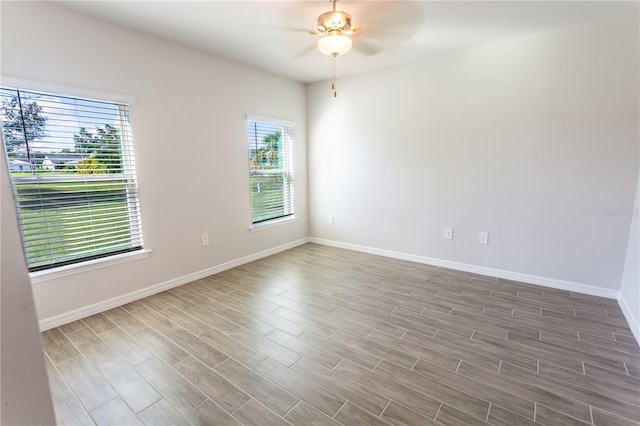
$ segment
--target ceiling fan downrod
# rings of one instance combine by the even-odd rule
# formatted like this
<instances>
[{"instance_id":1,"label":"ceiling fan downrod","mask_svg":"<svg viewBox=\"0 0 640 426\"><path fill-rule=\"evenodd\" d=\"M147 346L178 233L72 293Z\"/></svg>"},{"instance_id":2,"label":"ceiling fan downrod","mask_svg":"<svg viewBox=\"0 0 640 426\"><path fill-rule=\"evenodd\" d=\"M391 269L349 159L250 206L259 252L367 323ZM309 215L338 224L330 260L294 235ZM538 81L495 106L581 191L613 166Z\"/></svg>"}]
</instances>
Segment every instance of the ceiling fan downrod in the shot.
<instances>
[{"instance_id":1,"label":"ceiling fan downrod","mask_svg":"<svg viewBox=\"0 0 640 426\"><path fill-rule=\"evenodd\" d=\"M337 32L340 34L351 31L351 16L345 12L337 10L336 6L337 0L332 0L332 11L326 12L319 16L317 22L317 30L322 33Z\"/></svg>"}]
</instances>

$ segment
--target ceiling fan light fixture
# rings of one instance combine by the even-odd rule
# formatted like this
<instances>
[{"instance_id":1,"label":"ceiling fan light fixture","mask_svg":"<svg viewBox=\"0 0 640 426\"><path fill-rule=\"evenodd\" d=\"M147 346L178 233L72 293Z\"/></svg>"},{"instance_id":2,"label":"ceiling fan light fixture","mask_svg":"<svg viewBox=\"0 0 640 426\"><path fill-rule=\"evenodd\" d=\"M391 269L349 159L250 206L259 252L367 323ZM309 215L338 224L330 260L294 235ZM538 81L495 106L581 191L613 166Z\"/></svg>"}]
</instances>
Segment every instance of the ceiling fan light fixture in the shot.
<instances>
[{"instance_id":1,"label":"ceiling fan light fixture","mask_svg":"<svg viewBox=\"0 0 640 426\"><path fill-rule=\"evenodd\" d=\"M317 22L317 28L320 33L324 33L323 37L318 40L318 47L321 53L332 57L332 82L331 87L333 92L333 96L337 97L336 84L336 58L340 55L346 54L351 50L352 44L352 40L347 34L351 35L351 17L348 13L336 10L336 2L339 0L331 0L332 4L332 11L320 15Z\"/></svg>"},{"instance_id":2,"label":"ceiling fan light fixture","mask_svg":"<svg viewBox=\"0 0 640 426\"><path fill-rule=\"evenodd\" d=\"M350 37L340 34L329 34L324 36L318 40L318 47L320 51L324 54L331 56L336 56L345 54L351 50L352 45L352 41Z\"/></svg>"}]
</instances>

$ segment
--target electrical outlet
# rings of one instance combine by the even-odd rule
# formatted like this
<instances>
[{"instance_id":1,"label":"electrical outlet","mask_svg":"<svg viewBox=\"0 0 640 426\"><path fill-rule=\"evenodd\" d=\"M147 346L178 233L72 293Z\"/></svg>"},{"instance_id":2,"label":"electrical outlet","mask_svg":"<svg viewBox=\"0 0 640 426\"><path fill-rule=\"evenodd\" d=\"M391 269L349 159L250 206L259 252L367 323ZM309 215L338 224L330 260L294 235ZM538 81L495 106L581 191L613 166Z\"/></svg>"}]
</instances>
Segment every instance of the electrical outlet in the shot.
<instances>
[{"instance_id":1,"label":"electrical outlet","mask_svg":"<svg viewBox=\"0 0 640 426\"><path fill-rule=\"evenodd\" d=\"M334 224L334 217L333 215L329 215L328 218L328 224Z\"/></svg>"},{"instance_id":2,"label":"electrical outlet","mask_svg":"<svg viewBox=\"0 0 640 426\"><path fill-rule=\"evenodd\" d=\"M479 243L484 245L488 244L488 240L489 234L488 232L480 232L479 235Z\"/></svg>"},{"instance_id":3,"label":"electrical outlet","mask_svg":"<svg viewBox=\"0 0 640 426\"><path fill-rule=\"evenodd\" d=\"M450 240L453 238L453 229L451 228L445 228L444 231L444 238Z\"/></svg>"},{"instance_id":4,"label":"electrical outlet","mask_svg":"<svg viewBox=\"0 0 640 426\"><path fill-rule=\"evenodd\" d=\"M202 247L208 246L209 244L209 237L208 233L203 233L201 236L201 241Z\"/></svg>"}]
</instances>

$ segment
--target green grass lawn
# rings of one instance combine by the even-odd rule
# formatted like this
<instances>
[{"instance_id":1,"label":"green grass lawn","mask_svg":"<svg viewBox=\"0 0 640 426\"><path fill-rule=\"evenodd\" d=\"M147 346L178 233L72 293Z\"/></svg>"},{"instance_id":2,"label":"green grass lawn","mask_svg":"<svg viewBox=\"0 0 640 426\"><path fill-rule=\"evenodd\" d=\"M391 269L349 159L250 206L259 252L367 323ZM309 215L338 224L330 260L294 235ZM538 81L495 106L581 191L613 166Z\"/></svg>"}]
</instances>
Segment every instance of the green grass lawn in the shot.
<instances>
[{"instance_id":1,"label":"green grass lawn","mask_svg":"<svg viewBox=\"0 0 640 426\"><path fill-rule=\"evenodd\" d=\"M33 270L52 263L64 262L115 251L130 248L132 239L129 224L129 214L126 195L126 182L122 180L102 180L86 181L62 178L60 182L35 182L30 179L18 179L16 189L20 206L20 219L23 226L26 251L29 267ZM278 174L254 174L251 179L251 198L253 223L284 216L285 206L283 176ZM27 173L20 178L29 178L33 176Z\"/></svg>"},{"instance_id":2,"label":"green grass lawn","mask_svg":"<svg viewBox=\"0 0 640 426\"><path fill-rule=\"evenodd\" d=\"M83 182L69 182L36 184L30 183L17 183L16 189L20 206L20 218L24 232L25 249L29 266L32 269L55 263L70 261L124 249L131 248L131 236L129 222L129 212L126 200L126 190L124 181L105 181Z\"/></svg>"},{"instance_id":3,"label":"green grass lawn","mask_svg":"<svg viewBox=\"0 0 640 426\"><path fill-rule=\"evenodd\" d=\"M100 254L130 247L130 233L127 206L123 203L102 203L63 209L53 208L23 212L21 219L24 229L24 234L27 258L30 268L34 268L52 263L54 255L56 263L63 262ZM105 228L112 234L105 235Z\"/></svg>"},{"instance_id":4,"label":"green grass lawn","mask_svg":"<svg viewBox=\"0 0 640 426\"><path fill-rule=\"evenodd\" d=\"M285 212L285 203L283 191L283 179L281 175L273 175L269 176L259 175L252 175L251 180L251 196L252 220L254 223L270 219L284 216Z\"/></svg>"},{"instance_id":5,"label":"green grass lawn","mask_svg":"<svg viewBox=\"0 0 640 426\"><path fill-rule=\"evenodd\" d=\"M18 172L14 171L10 172L12 177L24 177L45 176L68 176L72 174L76 174L75 170L61 171L38 170L34 172L24 171Z\"/></svg>"}]
</instances>

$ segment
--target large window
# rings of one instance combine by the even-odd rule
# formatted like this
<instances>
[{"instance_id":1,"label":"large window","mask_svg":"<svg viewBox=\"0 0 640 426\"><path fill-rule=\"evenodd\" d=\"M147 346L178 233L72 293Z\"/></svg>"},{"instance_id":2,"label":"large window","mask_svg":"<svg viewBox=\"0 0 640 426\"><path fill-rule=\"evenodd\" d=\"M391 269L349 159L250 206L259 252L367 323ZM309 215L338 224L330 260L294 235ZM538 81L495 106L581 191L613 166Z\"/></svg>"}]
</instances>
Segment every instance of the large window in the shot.
<instances>
[{"instance_id":1,"label":"large window","mask_svg":"<svg viewBox=\"0 0 640 426\"><path fill-rule=\"evenodd\" d=\"M248 131L251 197L251 208L252 224L258 224L268 221L294 216L294 194L292 161L293 123L269 119L249 117L248 122Z\"/></svg>"},{"instance_id":2,"label":"large window","mask_svg":"<svg viewBox=\"0 0 640 426\"><path fill-rule=\"evenodd\" d=\"M2 132L21 229L24 249L30 271L36 271L140 249L142 245L141 224L128 105L11 88L0 87L0 119L2 123Z\"/></svg>"}]
</instances>

